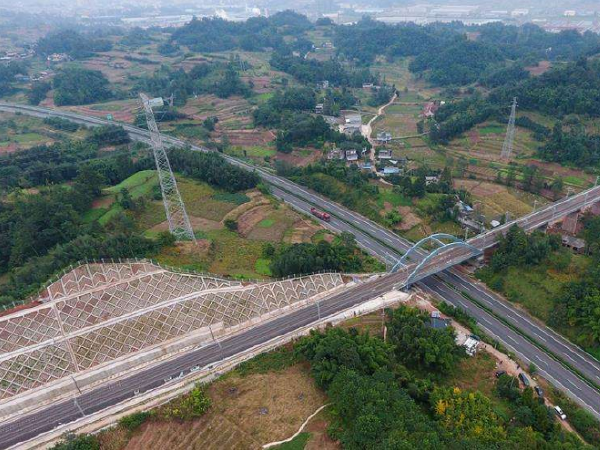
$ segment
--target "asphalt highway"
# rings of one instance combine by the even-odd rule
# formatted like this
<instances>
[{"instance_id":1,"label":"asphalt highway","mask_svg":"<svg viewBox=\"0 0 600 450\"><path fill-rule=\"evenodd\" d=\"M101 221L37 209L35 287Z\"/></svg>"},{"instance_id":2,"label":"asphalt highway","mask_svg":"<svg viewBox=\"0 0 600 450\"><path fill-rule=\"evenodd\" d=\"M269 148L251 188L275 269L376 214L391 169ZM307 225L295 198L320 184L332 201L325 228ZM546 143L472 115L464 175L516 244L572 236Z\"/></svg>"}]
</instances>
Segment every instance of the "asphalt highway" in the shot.
<instances>
[{"instance_id":1,"label":"asphalt highway","mask_svg":"<svg viewBox=\"0 0 600 450\"><path fill-rule=\"evenodd\" d=\"M511 348L525 360L534 362L541 373L600 418L600 393L554 359L459 292L465 292L548 349L592 380L600 380L600 363L556 333L544 326L482 286L475 284L473 280L453 268L439 273L439 278L430 276L418 283L422 289L466 310L477 319L481 326ZM309 307L222 342L222 353L217 345L208 346L122 380L85 393L78 397L79 406L88 414L119 402L131 396L136 389L142 391L158 386L168 377L197 365L205 366L315 320L315 307ZM330 224L324 224L335 231L347 231L354 234L360 246L370 253L393 265L412 244L377 224L305 188L234 158L226 157L234 164L256 171L271 184L273 193L300 211L308 212L313 205L333 214ZM8 424L0 425L0 448L25 440L51 429L59 423L65 423L82 416L74 401L64 401ZM321 313L324 317L328 314L372 298L393 287L400 287L407 278L405 272L389 275L375 282L358 286L352 290L335 296L321 303ZM520 219L519 225L531 229L545 224L554 217L559 217L596 198L600 190L600 186L585 198L573 197L554 206ZM59 116L84 124L105 125L107 121L73 113L19 105L0 104L0 110L23 113L40 117ZM455 249L426 267L425 273L431 270L439 271L471 257L470 253ZM507 229L501 228L472 239L468 242L482 249L494 244L499 234ZM125 126L135 140L148 141L147 131L130 126ZM181 140L164 136L166 144L185 145ZM203 148L193 146L192 150L207 151ZM418 252L416 262L425 255Z\"/></svg>"},{"instance_id":2,"label":"asphalt highway","mask_svg":"<svg viewBox=\"0 0 600 450\"><path fill-rule=\"evenodd\" d=\"M84 393L71 400L60 401L48 407L5 424L0 425L0 448L6 448L12 445L29 440L60 425L65 424L125 400L134 396L135 391L143 392L160 386L179 376L182 372L187 373L194 366L206 367L224 359L315 322L321 317L327 317L353 306L364 302L390 291L404 275L399 273L359 285L351 290L333 295L316 303L234 336L187 353L149 368L138 371L135 374Z\"/></svg>"}]
</instances>

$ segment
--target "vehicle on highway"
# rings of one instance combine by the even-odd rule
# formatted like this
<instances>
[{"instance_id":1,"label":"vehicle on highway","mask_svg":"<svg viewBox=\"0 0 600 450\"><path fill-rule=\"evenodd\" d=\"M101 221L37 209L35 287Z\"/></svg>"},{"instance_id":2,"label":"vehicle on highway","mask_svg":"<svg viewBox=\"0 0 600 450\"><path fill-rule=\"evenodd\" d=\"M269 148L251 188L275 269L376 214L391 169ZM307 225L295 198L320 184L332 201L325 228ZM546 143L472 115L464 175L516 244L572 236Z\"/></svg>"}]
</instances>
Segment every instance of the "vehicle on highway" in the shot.
<instances>
[{"instance_id":1,"label":"vehicle on highway","mask_svg":"<svg viewBox=\"0 0 600 450\"><path fill-rule=\"evenodd\" d=\"M133 394L135 395L133 396L138 395L139 395L140 391L141 390L137 389L135 390L134 390Z\"/></svg>"},{"instance_id":2,"label":"vehicle on highway","mask_svg":"<svg viewBox=\"0 0 600 450\"><path fill-rule=\"evenodd\" d=\"M556 413L560 419L565 420L566 420L567 416L566 415L561 408L558 405L554 407L554 409Z\"/></svg>"},{"instance_id":3,"label":"vehicle on highway","mask_svg":"<svg viewBox=\"0 0 600 450\"><path fill-rule=\"evenodd\" d=\"M544 393L542 389L538 386L535 386L534 389L539 398L543 398L544 397Z\"/></svg>"},{"instance_id":4,"label":"vehicle on highway","mask_svg":"<svg viewBox=\"0 0 600 450\"><path fill-rule=\"evenodd\" d=\"M528 387L530 386L530 382L526 375L522 372L520 373L519 373L518 377L521 381L523 383L524 387Z\"/></svg>"},{"instance_id":5,"label":"vehicle on highway","mask_svg":"<svg viewBox=\"0 0 600 450\"><path fill-rule=\"evenodd\" d=\"M501 371L497 371L495 374L496 378L500 378L501 376L506 374L506 371L502 370Z\"/></svg>"},{"instance_id":6,"label":"vehicle on highway","mask_svg":"<svg viewBox=\"0 0 600 450\"><path fill-rule=\"evenodd\" d=\"M313 207L313 208L310 209L311 214L320 219L324 221L329 222L331 218L330 214L327 213L319 210Z\"/></svg>"},{"instance_id":7,"label":"vehicle on highway","mask_svg":"<svg viewBox=\"0 0 600 450\"><path fill-rule=\"evenodd\" d=\"M190 373L196 372L196 371L200 370L200 366L197 365L190 368Z\"/></svg>"},{"instance_id":8,"label":"vehicle on highway","mask_svg":"<svg viewBox=\"0 0 600 450\"><path fill-rule=\"evenodd\" d=\"M169 377L164 379L165 384L166 383L172 380L173 377L171 376Z\"/></svg>"}]
</instances>

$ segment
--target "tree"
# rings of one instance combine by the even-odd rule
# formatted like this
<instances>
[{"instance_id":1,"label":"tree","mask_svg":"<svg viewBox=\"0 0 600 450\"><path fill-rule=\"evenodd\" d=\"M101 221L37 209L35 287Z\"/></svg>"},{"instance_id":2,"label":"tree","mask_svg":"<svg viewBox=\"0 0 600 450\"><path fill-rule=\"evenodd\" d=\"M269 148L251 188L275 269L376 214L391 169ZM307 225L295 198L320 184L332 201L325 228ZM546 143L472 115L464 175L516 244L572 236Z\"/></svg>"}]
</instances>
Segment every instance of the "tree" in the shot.
<instances>
[{"instance_id":1,"label":"tree","mask_svg":"<svg viewBox=\"0 0 600 450\"><path fill-rule=\"evenodd\" d=\"M474 438L481 442L493 443L504 440L507 434L505 428L500 424L489 399L479 392L473 392L463 391L458 388L436 388L432 394L430 401L436 416L444 428L459 438Z\"/></svg>"},{"instance_id":2,"label":"tree","mask_svg":"<svg viewBox=\"0 0 600 450\"><path fill-rule=\"evenodd\" d=\"M410 367L441 375L452 371L461 358L464 357L464 351L456 345L454 330L450 327L443 329L435 329L428 326L429 320L428 315L418 310L409 308L403 305L396 309L387 311L388 340L395 348L395 354L398 360Z\"/></svg>"},{"instance_id":3,"label":"tree","mask_svg":"<svg viewBox=\"0 0 600 450\"><path fill-rule=\"evenodd\" d=\"M338 328L329 328L323 333L313 330L308 337L302 338L295 346L295 353L311 362L311 371L318 385L327 389L336 376L344 369L349 369L361 374L370 375L380 370L391 366L393 353L391 347L378 338L370 336L367 332L360 334L354 329L348 331Z\"/></svg>"}]
</instances>

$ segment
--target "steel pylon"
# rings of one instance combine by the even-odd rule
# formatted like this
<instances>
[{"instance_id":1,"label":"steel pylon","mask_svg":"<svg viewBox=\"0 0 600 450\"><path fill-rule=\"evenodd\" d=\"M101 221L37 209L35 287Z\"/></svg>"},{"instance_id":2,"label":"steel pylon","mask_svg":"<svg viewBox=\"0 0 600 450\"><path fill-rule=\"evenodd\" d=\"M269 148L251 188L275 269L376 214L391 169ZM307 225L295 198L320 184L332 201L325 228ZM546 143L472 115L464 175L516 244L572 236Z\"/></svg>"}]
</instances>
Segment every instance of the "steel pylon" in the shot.
<instances>
[{"instance_id":1,"label":"steel pylon","mask_svg":"<svg viewBox=\"0 0 600 450\"><path fill-rule=\"evenodd\" d=\"M510 117L508 123L506 135L503 145L501 155L501 159L509 159L512 153L515 135L515 124L516 116L517 98L515 97L512 104Z\"/></svg>"},{"instance_id":2,"label":"steel pylon","mask_svg":"<svg viewBox=\"0 0 600 450\"><path fill-rule=\"evenodd\" d=\"M178 241L186 240L195 242L195 238L193 230L183 202L177 186L176 180L173 174L155 118L147 96L141 93L140 97L145 113L151 140L151 144L158 174L162 195L170 232L175 236Z\"/></svg>"}]
</instances>

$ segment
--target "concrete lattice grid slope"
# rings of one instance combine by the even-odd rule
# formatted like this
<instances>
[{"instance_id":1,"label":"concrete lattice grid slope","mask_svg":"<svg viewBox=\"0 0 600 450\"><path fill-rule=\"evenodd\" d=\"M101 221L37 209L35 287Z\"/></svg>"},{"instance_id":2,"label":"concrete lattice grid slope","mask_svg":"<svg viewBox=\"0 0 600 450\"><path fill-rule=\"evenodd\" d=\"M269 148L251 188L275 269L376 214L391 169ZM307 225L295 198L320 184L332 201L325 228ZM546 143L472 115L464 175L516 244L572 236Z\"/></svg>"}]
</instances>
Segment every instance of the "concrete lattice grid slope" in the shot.
<instances>
[{"instance_id":1,"label":"concrete lattice grid slope","mask_svg":"<svg viewBox=\"0 0 600 450\"><path fill-rule=\"evenodd\" d=\"M48 287L49 301L32 309L22 311L0 318L0 401L93 368L97 369L119 358L133 356L142 351L208 327L231 328L341 286L343 282L340 274L321 274L267 283L245 286L238 282L211 277L175 273L150 264L83 265L75 269Z\"/></svg>"}]
</instances>

